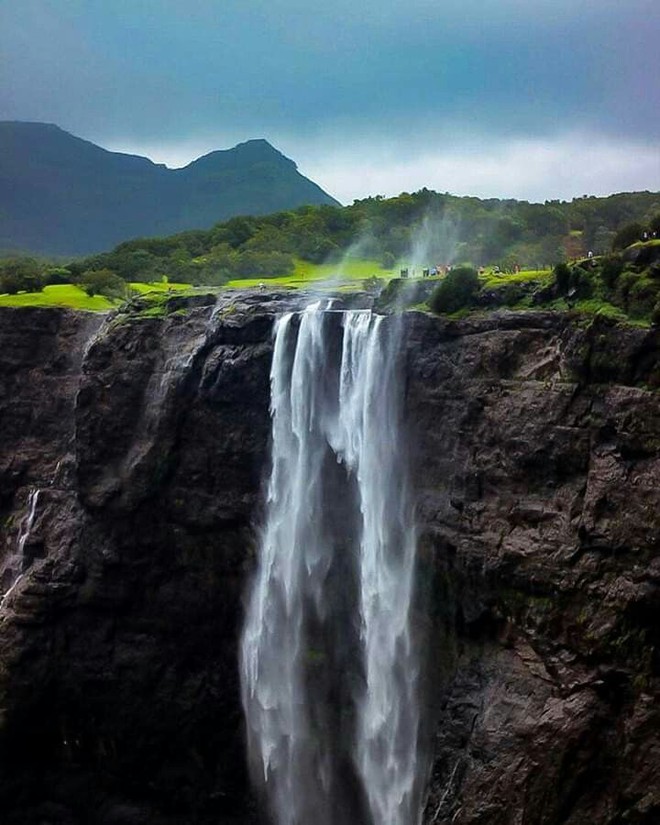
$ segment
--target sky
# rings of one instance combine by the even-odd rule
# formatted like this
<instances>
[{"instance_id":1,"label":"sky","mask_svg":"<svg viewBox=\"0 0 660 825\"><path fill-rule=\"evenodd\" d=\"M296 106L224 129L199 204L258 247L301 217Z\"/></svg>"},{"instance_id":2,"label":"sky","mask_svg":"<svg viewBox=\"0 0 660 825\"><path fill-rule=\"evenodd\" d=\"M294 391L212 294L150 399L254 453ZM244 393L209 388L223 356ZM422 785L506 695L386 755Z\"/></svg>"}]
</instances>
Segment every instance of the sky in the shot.
<instances>
[{"instance_id":1,"label":"sky","mask_svg":"<svg viewBox=\"0 0 660 825\"><path fill-rule=\"evenodd\" d=\"M269 0L0 0L0 119L47 121L107 148L136 153L177 168L208 152L261 136L297 163L300 170L344 203L375 194L388 196L425 187L455 194L540 200L660 188L660 4L653 0Z\"/></svg>"}]
</instances>

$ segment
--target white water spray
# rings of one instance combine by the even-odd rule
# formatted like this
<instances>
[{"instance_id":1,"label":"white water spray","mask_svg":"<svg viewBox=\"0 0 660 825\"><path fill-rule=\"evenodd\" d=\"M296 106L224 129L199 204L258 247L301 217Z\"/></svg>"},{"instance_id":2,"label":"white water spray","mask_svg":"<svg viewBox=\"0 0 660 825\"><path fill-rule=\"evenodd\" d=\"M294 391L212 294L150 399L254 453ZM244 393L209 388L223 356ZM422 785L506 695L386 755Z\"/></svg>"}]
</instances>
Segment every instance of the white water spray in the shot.
<instances>
[{"instance_id":1,"label":"white water spray","mask_svg":"<svg viewBox=\"0 0 660 825\"><path fill-rule=\"evenodd\" d=\"M368 311L328 312L316 303L298 315L290 313L277 320L271 373L272 467L259 565L251 594L242 643L241 673L250 753L257 782L278 825L414 825L420 818L418 662L409 631L416 543L400 422L401 390L397 372L398 326Z\"/></svg>"}]
</instances>

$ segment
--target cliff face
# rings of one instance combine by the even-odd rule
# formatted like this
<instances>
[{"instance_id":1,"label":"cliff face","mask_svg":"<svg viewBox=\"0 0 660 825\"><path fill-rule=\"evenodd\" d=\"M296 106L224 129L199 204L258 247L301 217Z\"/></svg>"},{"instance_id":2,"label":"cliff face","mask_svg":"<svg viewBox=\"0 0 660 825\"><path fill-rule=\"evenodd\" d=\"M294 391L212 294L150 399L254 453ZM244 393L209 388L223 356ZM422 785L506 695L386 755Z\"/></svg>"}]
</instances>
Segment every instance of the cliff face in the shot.
<instances>
[{"instance_id":1,"label":"cliff face","mask_svg":"<svg viewBox=\"0 0 660 825\"><path fill-rule=\"evenodd\" d=\"M554 315L538 313L455 325L419 318L410 329L409 413L418 423L418 470L424 561L434 579L435 634L444 690L433 692L439 717L427 821L461 823L651 823L660 819L658 675L659 545L660 416L658 334L597 324L583 330Z\"/></svg>"},{"instance_id":2,"label":"cliff face","mask_svg":"<svg viewBox=\"0 0 660 825\"><path fill-rule=\"evenodd\" d=\"M236 658L245 582L253 561L269 438L269 371L272 320L285 298L261 295L229 298L214 308L202 299L165 317L119 316L106 320L57 310L4 310L0 315L0 497L5 587L23 573L0 607L0 805L5 823L158 823L246 823L256 820L246 778ZM419 633L428 633L432 654L426 686L428 743L433 755L426 823L513 825L649 823L660 816L657 659L660 562L656 541L660 470L659 335L600 324L581 327L556 314L531 313L454 323L408 314L406 403L421 521Z\"/></svg>"},{"instance_id":3,"label":"cliff face","mask_svg":"<svg viewBox=\"0 0 660 825\"><path fill-rule=\"evenodd\" d=\"M16 551L25 522L30 491L40 490L33 524L25 543L26 555L37 557L4 602L0 635L0 706L2 710L0 804L5 822L245 822L245 788L241 717L235 661L244 579L254 551L252 522L257 508L269 433L269 370L271 320L266 313L223 322L221 307L216 324L209 324L212 306L193 308L188 316L107 320L95 334L83 315L57 311L1 313L3 354L18 341L36 367L15 377L3 409L2 466L11 469L3 490L5 553ZM2 362L3 384L15 367Z\"/></svg>"}]
</instances>

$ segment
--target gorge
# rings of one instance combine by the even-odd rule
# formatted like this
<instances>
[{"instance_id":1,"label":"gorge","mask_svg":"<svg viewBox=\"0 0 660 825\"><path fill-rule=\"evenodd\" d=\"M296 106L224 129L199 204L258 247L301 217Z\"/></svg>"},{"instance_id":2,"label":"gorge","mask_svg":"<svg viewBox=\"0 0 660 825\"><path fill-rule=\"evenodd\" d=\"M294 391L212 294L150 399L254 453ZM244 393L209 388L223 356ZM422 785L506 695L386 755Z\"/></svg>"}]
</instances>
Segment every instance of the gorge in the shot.
<instances>
[{"instance_id":1,"label":"gorge","mask_svg":"<svg viewBox=\"0 0 660 825\"><path fill-rule=\"evenodd\" d=\"M264 498L271 443L270 382L274 342L293 354L293 329L301 335L300 303L289 293L243 293L171 299L167 314L121 313L103 317L57 309L3 309L0 313L0 497L5 597L0 608L0 803L6 825L258 823L263 811L249 781L239 673L244 594L256 566L260 524L272 524ZM344 336L351 329L356 347L377 330L401 324L402 445L410 463L411 498L416 502L419 599L429 610L412 610L413 637L428 639L429 666L419 684L425 716L420 735L431 759L423 823L474 825L652 825L660 816L658 676L659 555L657 541L660 464L660 333L596 318L588 324L559 311L500 312L453 322L416 311L378 320L343 300L348 326L330 312L326 363L334 364L323 391L338 387ZM333 766L354 822L375 804L361 791L367 758L348 765L344 737L356 737L362 665L339 645L326 650L315 638L305 651L307 690L326 672L339 673L329 707L353 711L317 722L334 737ZM344 546L354 540L358 519L349 445L334 428L329 436L346 464L323 455ZM338 567L327 579L339 613L358 603L358 571Z\"/></svg>"}]
</instances>

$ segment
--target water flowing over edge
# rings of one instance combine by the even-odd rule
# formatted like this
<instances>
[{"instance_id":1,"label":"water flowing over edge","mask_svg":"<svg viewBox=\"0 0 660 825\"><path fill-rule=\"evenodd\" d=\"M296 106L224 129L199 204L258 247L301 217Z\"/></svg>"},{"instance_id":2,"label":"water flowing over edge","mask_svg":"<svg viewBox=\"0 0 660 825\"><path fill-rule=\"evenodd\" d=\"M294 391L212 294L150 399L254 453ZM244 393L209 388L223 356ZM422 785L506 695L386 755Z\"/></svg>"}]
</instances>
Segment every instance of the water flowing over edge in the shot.
<instances>
[{"instance_id":1,"label":"water flowing over edge","mask_svg":"<svg viewBox=\"0 0 660 825\"><path fill-rule=\"evenodd\" d=\"M334 825L349 816L337 797L347 795L345 787L359 785L350 818L374 825L414 825L420 818L418 754L419 712L417 655L411 639L410 616L414 582L416 540L401 423L401 385L398 377L399 325L367 311L326 312L319 301L300 313L288 313L276 320L271 375L272 467L268 485L266 518L261 537L260 558L249 601L241 648L241 673L249 752L255 779L278 825ZM310 667L310 647L315 637L352 648L337 668L326 670L326 680L339 682L334 693L350 706L348 712L325 712L329 693ZM358 615L338 621L337 596L330 582L339 578L334 568L348 545L355 584L355 611ZM333 505L329 479L334 473L328 456L342 471L341 489L347 501L341 524L328 527L326 513ZM336 538L341 531L351 536L346 542ZM355 511L355 529L346 527ZM343 327L332 330L339 315Z\"/></svg>"}]
</instances>

